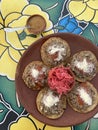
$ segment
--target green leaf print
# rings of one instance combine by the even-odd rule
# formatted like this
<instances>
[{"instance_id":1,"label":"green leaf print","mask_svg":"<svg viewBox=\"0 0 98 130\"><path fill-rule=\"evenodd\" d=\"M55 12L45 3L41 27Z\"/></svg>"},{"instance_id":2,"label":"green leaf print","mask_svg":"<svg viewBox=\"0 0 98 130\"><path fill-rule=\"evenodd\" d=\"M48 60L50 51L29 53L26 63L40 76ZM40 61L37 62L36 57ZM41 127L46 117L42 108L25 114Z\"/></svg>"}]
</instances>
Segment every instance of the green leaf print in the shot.
<instances>
[{"instance_id":1,"label":"green leaf print","mask_svg":"<svg viewBox=\"0 0 98 130\"><path fill-rule=\"evenodd\" d=\"M53 24L56 24L58 21L59 17L60 17L64 6L64 2L66 2L66 0L46 0L48 1L42 0L30 0L30 4L35 4L41 7L42 9L43 10L49 14L51 21L52 19Z\"/></svg>"},{"instance_id":2,"label":"green leaf print","mask_svg":"<svg viewBox=\"0 0 98 130\"><path fill-rule=\"evenodd\" d=\"M96 45L98 46L98 27L92 23L89 23L88 25L81 35L86 38L90 40Z\"/></svg>"},{"instance_id":3,"label":"green leaf print","mask_svg":"<svg viewBox=\"0 0 98 130\"><path fill-rule=\"evenodd\" d=\"M24 31L19 34L19 38L20 40L24 40L25 39L27 35L25 31Z\"/></svg>"},{"instance_id":4,"label":"green leaf print","mask_svg":"<svg viewBox=\"0 0 98 130\"><path fill-rule=\"evenodd\" d=\"M98 125L96 124L98 124L98 120L93 118L89 120L88 121L83 123L79 125L74 126L74 129L72 130L97 130L98 129Z\"/></svg>"},{"instance_id":5,"label":"green leaf print","mask_svg":"<svg viewBox=\"0 0 98 130\"><path fill-rule=\"evenodd\" d=\"M11 81L6 78L7 77L0 76L0 121L3 120L4 116L5 118L5 114L9 111L13 111L12 110L17 112L17 114L19 114L23 111L23 107L21 105L20 107L17 101L16 94L15 85L14 81Z\"/></svg>"}]
</instances>

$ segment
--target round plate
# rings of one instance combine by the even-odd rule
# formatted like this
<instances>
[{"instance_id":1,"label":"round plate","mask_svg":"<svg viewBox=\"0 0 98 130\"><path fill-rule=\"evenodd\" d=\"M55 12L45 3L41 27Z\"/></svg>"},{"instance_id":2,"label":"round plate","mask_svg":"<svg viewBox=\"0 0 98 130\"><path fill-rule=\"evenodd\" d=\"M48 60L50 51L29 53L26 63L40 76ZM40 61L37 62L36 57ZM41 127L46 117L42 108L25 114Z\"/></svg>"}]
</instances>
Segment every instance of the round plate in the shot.
<instances>
[{"instance_id":1,"label":"round plate","mask_svg":"<svg viewBox=\"0 0 98 130\"><path fill-rule=\"evenodd\" d=\"M76 125L83 122L87 120L93 116L98 112L98 104L97 106L94 110L86 114L83 114L76 112L67 104L67 108L62 116L58 119L52 120L54 119L49 119L38 112L36 105L36 97L39 91L33 91L27 87L22 79L22 75L25 67L31 62L37 60L41 61L40 49L42 44L49 38L52 37L60 37L65 40L69 43L71 49L71 53L72 55L79 51L85 50L89 50L93 52L96 56L98 60L98 48L92 43L88 40L78 35L71 34L67 33L55 33L57 34L52 34L42 38L37 41L31 45L23 55L20 60L17 67L15 79L16 88L17 94L18 92L19 99L22 104L27 111L34 117L40 121L46 124L54 126L69 126ZM96 88L98 91L98 81L97 83L98 77L98 73L91 82Z\"/></svg>"}]
</instances>

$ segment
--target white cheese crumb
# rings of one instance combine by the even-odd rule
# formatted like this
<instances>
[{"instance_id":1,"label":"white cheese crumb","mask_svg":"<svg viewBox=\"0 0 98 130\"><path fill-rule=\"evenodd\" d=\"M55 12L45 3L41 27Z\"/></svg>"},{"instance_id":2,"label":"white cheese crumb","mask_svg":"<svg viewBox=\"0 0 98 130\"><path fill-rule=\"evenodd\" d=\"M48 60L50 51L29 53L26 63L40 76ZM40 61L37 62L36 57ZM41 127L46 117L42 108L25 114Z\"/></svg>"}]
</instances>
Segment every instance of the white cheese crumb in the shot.
<instances>
[{"instance_id":1,"label":"white cheese crumb","mask_svg":"<svg viewBox=\"0 0 98 130\"><path fill-rule=\"evenodd\" d=\"M63 57L61 56L65 55L65 48L62 46L57 45L53 44L55 45L49 46L48 50L47 50L49 54L56 54L54 53L58 52L58 57L54 60L56 61L60 61Z\"/></svg>"},{"instance_id":2,"label":"white cheese crumb","mask_svg":"<svg viewBox=\"0 0 98 130\"><path fill-rule=\"evenodd\" d=\"M82 88L78 89L79 94L81 98L86 104L91 105L92 105L92 99L88 93Z\"/></svg>"},{"instance_id":3,"label":"white cheese crumb","mask_svg":"<svg viewBox=\"0 0 98 130\"><path fill-rule=\"evenodd\" d=\"M94 64L92 63L88 63L85 57L83 60L84 61L75 61L74 65L75 63L75 67L76 66L80 69L84 71L84 72L91 73L92 73L92 72L94 68Z\"/></svg>"},{"instance_id":4,"label":"white cheese crumb","mask_svg":"<svg viewBox=\"0 0 98 130\"><path fill-rule=\"evenodd\" d=\"M53 96L53 92L49 91L46 95L44 95L42 102L46 105L44 106L51 107L58 102L59 102L59 97L55 96Z\"/></svg>"},{"instance_id":5,"label":"white cheese crumb","mask_svg":"<svg viewBox=\"0 0 98 130\"><path fill-rule=\"evenodd\" d=\"M40 70L40 74L46 73L47 69L48 68L43 67L41 71Z\"/></svg>"},{"instance_id":6,"label":"white cheese crumb","mask_svg":"<svg viewBox=\"0 0 98 130\"><path fill-rule=\"evenodd\" d=\"M32 68L31 72L32 76L36 79L38 78L39 72L37 69L33 68Z\"/></svg>"}]
</instances>

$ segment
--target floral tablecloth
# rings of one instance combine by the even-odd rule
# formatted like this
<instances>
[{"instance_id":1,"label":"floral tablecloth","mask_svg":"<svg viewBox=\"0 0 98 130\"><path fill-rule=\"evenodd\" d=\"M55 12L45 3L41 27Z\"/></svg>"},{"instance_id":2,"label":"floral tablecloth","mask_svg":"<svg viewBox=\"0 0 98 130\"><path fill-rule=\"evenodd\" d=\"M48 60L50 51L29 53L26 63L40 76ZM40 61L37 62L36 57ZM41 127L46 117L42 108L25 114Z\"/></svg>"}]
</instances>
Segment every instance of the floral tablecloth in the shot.
<instances>
[{"instance_id":1,"label":"floral tablecloth","mask_svg":"<svg viewBox=\"0 0 98 130\"><path fill-rule=\"evenodd\" d=\"M98 0L46 0L48 1L42 0L8 0L1 0L0 3L0 130L55 130L97 130L98 128L98 114L97 114L89 120L81 124L75 126L65 127L55 127L44 124L40 122L29 114L26 111L20 103L17 94L15 90L15 73L17 64L24 51L28 48L29 45L38 39L45 36L53 33L62 32L68 32L80 35L92 41L97 47L98 43ZM29 16L34 14L38 14L42 15L45 19L47 23L46 30L41 34L43 35L37 35L29 34L27 30L21 30L9 33L4 31L4 28L8 27L12 27L25 26L26 21Z\"/></svg>"}]
</instances>

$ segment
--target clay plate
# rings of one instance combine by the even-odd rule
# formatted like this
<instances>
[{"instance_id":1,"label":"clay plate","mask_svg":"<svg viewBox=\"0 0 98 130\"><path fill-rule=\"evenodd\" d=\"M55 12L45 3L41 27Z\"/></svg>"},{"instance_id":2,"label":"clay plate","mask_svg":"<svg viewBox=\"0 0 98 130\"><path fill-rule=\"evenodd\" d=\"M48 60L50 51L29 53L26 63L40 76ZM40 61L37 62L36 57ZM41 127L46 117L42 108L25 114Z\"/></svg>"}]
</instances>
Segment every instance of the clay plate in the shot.
<instances>
[{"instance_id":1,"label":"clay plate","mask_svg":"<svg viewBox=\"0 0 98 130\"><path fill-rule=\"evenodd\" d=\"M16 88L17 94L18 92L19 99L21 103L28 112L34 117L40 121L46 124L54 126L70 126L79 124L87 120L95 115L98 111L98 104L97 106L94 110L86 114L83 114L76 112L67 104L67 108L62 116L58 119L52 120L54 119L49 119L46 117L40 114L37 109L36 104L36 97L38 93L38 91L32 91L31 89L27 88L25 84L22 79L22 75L25 67L32 61L39 60L41 60L40 51L41 46L48 38L53 37L60 37L65 40L69 43L71 49L71 53L72 55L77 52L83 50L89 50L93 52L96 56L98 60L98 48L92 43L88 40L78 35L71 34L67 33L57 33L55 34L49 35L40 39L31 45L23 55L20 60L17 67L15 79ZM98 91L98 82L97 84L98 77L98 73L93 80L91 81Z\"/></svg>"}]
</instances>

